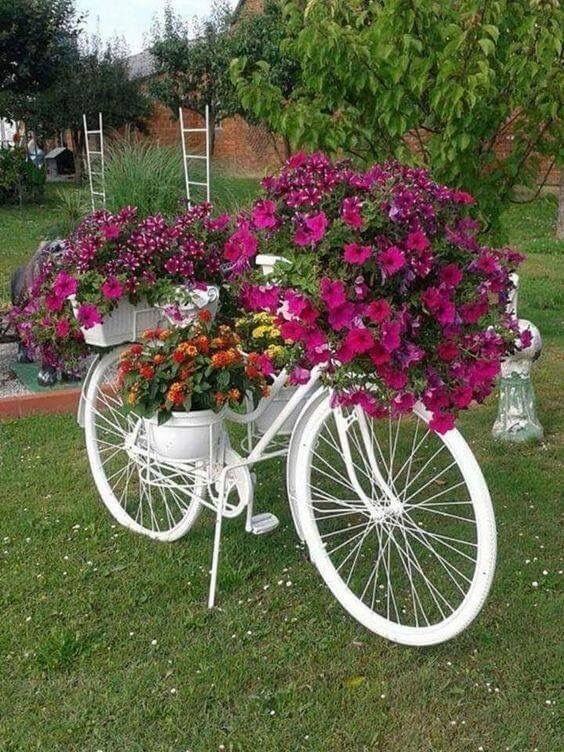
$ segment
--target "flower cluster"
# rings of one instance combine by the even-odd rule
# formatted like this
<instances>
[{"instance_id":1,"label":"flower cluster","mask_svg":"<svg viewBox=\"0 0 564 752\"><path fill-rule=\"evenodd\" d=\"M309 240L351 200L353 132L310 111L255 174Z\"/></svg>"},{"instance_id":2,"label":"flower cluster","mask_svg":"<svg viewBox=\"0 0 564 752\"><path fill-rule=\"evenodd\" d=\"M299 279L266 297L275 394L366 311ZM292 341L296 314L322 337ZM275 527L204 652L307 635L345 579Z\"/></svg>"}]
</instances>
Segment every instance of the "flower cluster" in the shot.
<instances>
[{"instance_id":1,"label":"flower cluster","mask_svg":"<svg viewBox=\"0 0 564 752\"><path fill-rule=\"evenodd\" d=\"M132 345L121 356L118 375L125 402L138 413L148 416L157 415L160 422L164 422L174 412L209 409L218 411L226 405L234 407L242 403L247 394L256 399L267 395L268 389L263 368L266 364L261 355L255 353L243 354L240 349L240 339L231 327L213 322L209 311L201 311L196 322L186 328L150 330L144 333L143 342Z\"/></svg>"},{"instance_id":2,"label":"flower cluster","mask_svg":"<svg viewBox=\"0 0 564 752\"><path fill-rule=\"evenodd\" d=\"M127 296L133 303L145 297L152 304L170 296L177 286L191 287L203 282L214 284L222 282L223 249L229 235L230 216L213 217L211 204L202 204L189 209L183 214L169 221L159 214L139 220L135 208L127 207L114 215L104 210L93 212L79 226L68 242L64 261L69 272L68 287L52 294L75 294L79 304L77 314L81 326L89 328L102 321L122 297Z\"/></svg>"},{"instance_id":3,"label":"flower cluster","mask_svg":"<svg viewBox=\"0 0 564 752\"><path fill-rule=\"evenodd\" d=\"M276 265L274 283L261 281L250 272L241 274L241 302L247 310L269 312L286 343L298 344L303 351L294 379L303 381L314 366L323 366L325 382L332 387L335 405L359 405L373 417L406 413L420 400L432 414L431 427L442 434L453 426L457 412L490 394L503 357L516 345L517 321L505 312L513 285L510 274L523 258L512 250L489 248L480 242L479 227L467 211L474 201L469 194L434 183L426 171L393 163L375 166L365 172L354 172L348 163L333 163L322 154L295 154L279 175L262 181L265 194L239 222L235 234L227 241L223 255L236 271L249 270L256 252L282 256L290 263Z\"/></svg>"},{"instance_id":4,"label":"flower cluster","mask_svg":"<svg viewBox=\"0 0 564 752\"><path fill-rule=\"evenodd\" d=\"M284 340L276 323L276 318L271 313L263 312L249 312L235 320L235 329L241 340L242 349L249 352L257 351L263 354L263 370L267 376L277 375L284 369L291 369L299 360L302 355L302 350L299 345L289 343Z\"/></svg>"},{"instance_id":5,"label":"flower cluster","mask_svg":"<svg viewBox=\"0 0 564 752\"><path fill-rule=\"evenodd\" d=\"M66 297L76 290L61 265L60 254L53 254L41 263L23 299L10 310L10 319L28 355L43 365L59 369L63 368L68 372L79 371L88 353L81 331Z\"/></svg>"}]
</instances>

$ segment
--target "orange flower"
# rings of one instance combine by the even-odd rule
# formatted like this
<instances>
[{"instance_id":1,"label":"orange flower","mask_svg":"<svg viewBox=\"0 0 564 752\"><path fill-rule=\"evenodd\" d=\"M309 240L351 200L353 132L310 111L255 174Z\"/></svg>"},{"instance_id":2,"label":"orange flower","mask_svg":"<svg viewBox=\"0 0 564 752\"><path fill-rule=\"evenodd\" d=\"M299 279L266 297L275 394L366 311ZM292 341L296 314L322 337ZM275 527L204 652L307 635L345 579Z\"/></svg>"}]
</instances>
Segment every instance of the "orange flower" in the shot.
<instances>
[{"instance_id":1,"label":"orange flower","mask_svg":"<svg viewBox=\"0 0 564 752\"><path fill-rule=\"evenodd\" d=\"M239 361L241 356L233 348L228 350L223 350L216 353L212 356L211 361L214 368L226 368L234 364Z\"/></svg>"},{"instance_id":2,"label":"orange flower","mask_svg":"<svg viewBox=\"0 0 564 752\"><path fill-rule=\"evenodd\" d=\"M155 374L155 370L150 364L144 364L139 368L139 372L142 378L149 380L153 378Z\"/></svg>"},{"instance_id":3,"label":"orange flower","mask_svg":"<svg viewBox=\"0 0 564 752\"><path fill-rule=\"evenodd\" d=\"M236 402L240 401L241 395L241 393L239 389L233 388L228 391L228 397L230 401Z\"/></svg>"},{"instance_id":4,"label":"orange flower","mask_svg":"<svg viewBox=\"0 0 564 752\"><path fill-rule=\"evenodd\" d=\"M212 316L211 312L207 309L203 309L198 312L198 317L200 321L205 322L210 322L212 318Z\"/></svg>"},{"instance_id":5,"label":"orange flower","mask_svg":"<svg viewBox=\"0 0 564 752\"><path fill-rule=\"evenodd\" d=\"M248 364L245 369L245 372L249 379L256 379L260 377L261 375L260 371L253 365L252 364Z\"/></svg>"},{"instance_id":6,"label":"orange flower","mask_svg":"<svg viewBox=\"0 0 564 752\"><path fill-rule=\"evenodd\" d=\"M133 389L129 392L128 397L128 402L130 405L134 405L137 401L138 395L136 390L134 389Z\"/></svg>"},{"instance_id":7,"label":"orange flower","mask_svg":"<svg viewBox=\"0 0 564 752\"><path fill-rule=\"evenodd\" d=\"M155 365L159 365L163 363L166 359L164 355L162 353L158 353L154 356L153 361Z\"/></svg>"},{"instance_id":8,"label":"orange flower","mask_svg":"<svg viewBox=\"0 0 564 752\"><path fill-rule=\"evenodd\" d=\"M129 350L130 354L135 356L137 355L141 355L143 351L143 346L140 344L133 344Z\"/></svg>"},{"instance_id":9,"label":"orange flower","mask_svg":"<svg viewBox=\"0 0 564 752\"><path fill-rule=\"evenodd\" d=\"M217 392L215 395L215 400L217 405L222 405L226 402L227 398L228 398L226 394L221 392Z\"/></svg>"},{"instance_id":10,"label":"orange flower","mask_svg":"<svg viewBox=\"0 0 564 752\"><path fill-rule=\"evenodd\" d=\"M171 336L172 332L173 331L166 329L162 329L164 330L160 330L158 337L159 341L165 341Z\"/></svg>"},{"instance_id":11,"label":"orange flower","mask_svg":"<svg viewBox=\"0 0 564 752\"><path fill-rule=\"evenodd\" d=\"M208 337L204 335L200 335L193 340L194 345L200 353L205 354L209 353L210 343Z\"/></svg>"},{"instance_id":12,"label":"orange flower","mask_svg":"<svg viewBox=\"0 0 564 752\"><path fill-rule=\"evenodd\" d=\"M221 349L227 346L228 343L222 338L220 337L216 337L211 340L211 348L214 349Z\"/></svg>"},{"instance_id":13,"label":"orange flower","mask_svg":"<svg viewBox=\"0 0 564 752\"><path fill-rule=\"evenodd\" d=\"M193 345L187 342L181 342L177 347L172 356L175 361L176 362L180 363L189 358L195 358L198 354L197 348Z\"/></svg>"},{"instance_id":14,"label":"orange flower","mask_svg":"<svg viewBox=\"0 0 564 752\"><path fill-rule=\"evenodd\" d=\"M192 375L193 371L194 370L192 366L186 366L181 369L179 373L180 377L183 381L185 381Z\"/></svg>"},{"instance_id":15,"label":"orange flower","mask_svg":"<svg viewBox=\"0 0 564 752\"><path fill-rule=\"evenodd\" d=\"M167 400L172 403L173 406L182 406L185 397L184 386L179 382L174 382L169 389L167 393Z\"/></svg>"},{"instance_id":16,"label":"orange flower","mask_svg":"<svg viewBox=\"0 0 564 752\"><path fill-rule=\"evenodd\" d=\"M269 397L270 393L270 387L268 386L263 386L261 390L262 397L265 398Z\"/></svg>"}]
</instances>

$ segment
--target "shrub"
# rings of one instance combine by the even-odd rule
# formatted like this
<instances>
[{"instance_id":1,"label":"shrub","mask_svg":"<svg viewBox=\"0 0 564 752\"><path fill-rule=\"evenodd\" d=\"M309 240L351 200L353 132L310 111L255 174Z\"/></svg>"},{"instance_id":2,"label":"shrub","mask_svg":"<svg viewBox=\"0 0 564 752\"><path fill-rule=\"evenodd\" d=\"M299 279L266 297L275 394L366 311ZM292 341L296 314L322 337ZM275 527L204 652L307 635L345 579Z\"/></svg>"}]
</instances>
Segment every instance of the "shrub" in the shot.
<instances>
[{"instance_id":1,"label":"shrub","mask_svg":"<svg viewBox=\"0 0 564 752\"><path fill-rule=\"evenodd\" d=\"M39 201L43 197L45 182L45 172L34 165L31 161L27 160L24 148L17 147L12 149L0 148L0 204L35 202Z\"/></svg>"},{"instance_id":2,"label":"shrub","mask_svg":"<svg viewBox=\"0 0 564 752\"><path fill-rule=\"evenodd\" d=\"M523 257L506 249L494 249L481 245L477 234L480 226L467 212L474 202L469 194L434 183L425 171L396 164L375 165L366 172L354 172L347 163L334 164L322 154L294 156L278 176L263 180L265 194L238 223L238 228L226 245L224 256L235 272L243 271L242 300L247 309L273 312L283 338L302 345L305 353L294 374L295 381L307 379L312 368L323 365L325 383L334 390L334 404L360 405L373 416L407 413L419 399L433 415L431 427L442 433L450 428L458 411L469 406L472 400L482 401L491 391L503 357L515 344L517 321L505 312L512 285L510 273ZM277 283L257 284L252 273L244 273L257 252L284 256L291 264L278 264L275 273Z\"/></svg>"}]
</instances>

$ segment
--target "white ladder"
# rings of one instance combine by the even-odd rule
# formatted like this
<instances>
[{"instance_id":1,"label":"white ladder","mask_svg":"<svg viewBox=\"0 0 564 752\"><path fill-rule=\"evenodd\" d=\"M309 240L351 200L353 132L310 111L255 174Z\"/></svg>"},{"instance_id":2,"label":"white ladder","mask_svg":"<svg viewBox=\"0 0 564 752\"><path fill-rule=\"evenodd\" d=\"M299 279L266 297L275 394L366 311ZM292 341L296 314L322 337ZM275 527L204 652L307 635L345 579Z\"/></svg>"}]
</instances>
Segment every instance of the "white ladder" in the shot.
<instances>
[{"instance_id":1,"label":"white ladder","mask_svg":"<svg viewBox=\"0 0 564 752\"><path fill-rule=\"evenodd\" d=\"M210 185L210 142L209 119L209 106L206 104L205 113L205 127L201 128L185 128L183 110L180 106L179 113L182 147L185 180L186 196L189 208L192 205L191 186L196 186L206 188L206 200L209 204L211 198ZM205 154L189 154L186 141L186 135L191 133L205 134ZM200 161L205 161L206 178L205 182L192 180L190 178L189 160Z\"/></svg>"},{"instance_id":2,"label":"white ladder","mask_svg":"<svg viewBox=\"0 0 564 752\"><path fill-rule=\"evenodd\" d=\"M87 163L92 209L94 211L98 208L106 208L104 142L102 113L99 113L99 120L98 129L92 130L88 130L86 114L83 114L83 124L84 128ZM98 137L99 149L90 149L90 136ZM92 156L99 160L96 165L98 169L92 169Z\"/></svg>"}]
</instances>

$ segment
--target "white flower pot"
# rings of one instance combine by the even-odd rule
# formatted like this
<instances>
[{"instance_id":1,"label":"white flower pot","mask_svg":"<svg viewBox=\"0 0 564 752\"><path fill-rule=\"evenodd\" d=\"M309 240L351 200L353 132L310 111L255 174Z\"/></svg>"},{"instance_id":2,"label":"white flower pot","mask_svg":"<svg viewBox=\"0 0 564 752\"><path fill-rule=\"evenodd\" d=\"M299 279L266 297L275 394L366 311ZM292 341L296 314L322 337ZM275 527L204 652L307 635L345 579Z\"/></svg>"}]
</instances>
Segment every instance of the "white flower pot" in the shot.
<instances>
[{"instance_id":1,"label":"white flower pot","mask_svg":"<svg viewBox=\"0 0 564 752\"><path fill-rule=\"evenodd\" d=\"M255 427L259 434L264 434L269 429L293 396L299 387L286 385L280 390L276 396L264 398L265 410L255 419ZM284 422L278 433L283 434L290 434L293 430L303 406L303 401L301 401L288 418Z\"/></svg>"},{"instance_id":2,"label":"white flower pot","mask_svg":"<svg viewBox=\"0 0 564 752\"><path fill-rule=\"evenodd\" d=\"M110 347L129 342L136 342L144 330L155 328L163 323L163 317L158 308L152 307L144 299L134 306L126 298L122 298L115 309L105 317L102 323L88 329L81 327L85 342L89 345L97 347ZM69 297L75 317L78 317L78 310L80 306L74 295Z\"/></svg>"},{"instance_id":3,"label":"white flower pot","mask_svg":"<svg viewBox=\"0 0 564 752\"><path fill-rule=\"evenodd\" d=\"M146 428L150 449L162 457L171 460L184 460L213 459L215 453L224 431L224 411L217 413L211 410L187 412L173 412L169 420L165 423L158 425L156 416L144 420Z\"/></svg>"},{"instance_id":4,"label":"white flower pot","mask_svg":"<svg viewBox=\"0 0 564 752\"><path fill-rule=\"evenodd\" d=\"M190 325L196 318L198 313L203 310L208 310L211 314L213 319L216 316L219 304L220 292L217 286L208 285L205 289L196 289L191 292L192 302L184 304L174 302L169 305L164 305L158 306L164 316L171 325L175 327L184 327Z\"/></svg>"},{"instance_id":5,"label":"white flower pot","mask_svg":"<svg viewBox=\"0 0 564 752\"><path fill-rule=\"evenodd\" d=\"M283 261L287 261L284 257L268 254L260 254L256 256L256 264L261 267L262 272L264 276L268 276L272 274L275 266L277 262Z\"/></svg>"}]
</instances>

